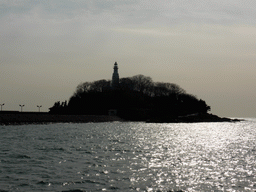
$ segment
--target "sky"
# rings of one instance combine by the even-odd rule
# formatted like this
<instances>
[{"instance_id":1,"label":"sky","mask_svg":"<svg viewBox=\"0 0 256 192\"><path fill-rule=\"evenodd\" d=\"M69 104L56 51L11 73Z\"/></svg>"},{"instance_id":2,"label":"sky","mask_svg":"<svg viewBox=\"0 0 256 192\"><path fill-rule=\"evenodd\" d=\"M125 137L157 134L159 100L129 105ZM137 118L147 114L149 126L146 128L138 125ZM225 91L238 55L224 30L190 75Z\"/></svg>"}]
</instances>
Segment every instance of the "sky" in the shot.
<instances>
[{"instance_id":1,"label":"sky","mask_svg":"<svg viewBox=\"0 0 256 192\"><path fill-rule=\"evenodd\" d=\"M256 117L256 0L109 0L0 0L0 104L5 103L2 110L20 110L19 105L25 105L22 111L38 111L37 105L42 105L41 111L46 111L57 101L69 100L79 83L105 79L109 80L112 76L114 63L118 62L120 78L129 77L140 74L151 77L155 82L165 82L174 83L186 90L186 92L206 101L211 108L211 113L224 117Z\"/></svg>"}]
</instances>

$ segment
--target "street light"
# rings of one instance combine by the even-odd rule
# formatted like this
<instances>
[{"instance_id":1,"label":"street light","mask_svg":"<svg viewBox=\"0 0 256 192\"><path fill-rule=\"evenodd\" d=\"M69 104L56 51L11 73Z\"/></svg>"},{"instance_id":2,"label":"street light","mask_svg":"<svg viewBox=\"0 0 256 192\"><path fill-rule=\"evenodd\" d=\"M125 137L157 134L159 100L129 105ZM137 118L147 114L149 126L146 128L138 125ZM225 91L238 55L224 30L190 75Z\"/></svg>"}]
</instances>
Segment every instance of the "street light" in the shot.
<instances>
[{"instance_id":1,"label":"street light","mask_svg":"<svg viewBox=\"0 0 256 192\"><path fill-rule=\"evenodd\" d=\"M2 106L6 104L4 103L2 104L0 104L1 108L1 112L2 110Z\"/></svg>"},{"instance_id":2,"label":"street light","mask_svg":"<svg viewBox=\"0 0 256 192\"><path fill-rule=\"evenodd\" d=\"M26 105L19 105L21 107L21 111L22 113L22 108Z\"/></svg>"},{"instance_id":3,"label":"street light","mask_svg":"<svg viewBox=\"0 0 256 192\"><path fill-rule=\"evenodd\" d=\"M38 104L37 106L39 110L40 113L40 107L41 109L42 105L39 106Z\"/></svg>"}]
</instances>

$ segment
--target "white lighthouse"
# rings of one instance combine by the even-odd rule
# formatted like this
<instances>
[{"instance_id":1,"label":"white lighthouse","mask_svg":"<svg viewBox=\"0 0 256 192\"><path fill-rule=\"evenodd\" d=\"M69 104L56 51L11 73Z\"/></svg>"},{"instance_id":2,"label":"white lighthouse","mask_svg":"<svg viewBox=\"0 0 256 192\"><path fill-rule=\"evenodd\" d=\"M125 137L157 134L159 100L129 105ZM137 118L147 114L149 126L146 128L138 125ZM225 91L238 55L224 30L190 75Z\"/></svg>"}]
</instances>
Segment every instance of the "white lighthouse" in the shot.
<instances>
[{"instance_id":1,"label":"white lighthouse","mask_svg":"<svg viewBox=\"0 0 256 192\"><path fill-rule=\"evenodd\" d=\"M113 70L114 68L114 71L112 77L111 87L114 89L118 88L119 84L119 77L118 70L118 66L117 62L115 62L114 66Z\"/></svg>"}]
</instances>

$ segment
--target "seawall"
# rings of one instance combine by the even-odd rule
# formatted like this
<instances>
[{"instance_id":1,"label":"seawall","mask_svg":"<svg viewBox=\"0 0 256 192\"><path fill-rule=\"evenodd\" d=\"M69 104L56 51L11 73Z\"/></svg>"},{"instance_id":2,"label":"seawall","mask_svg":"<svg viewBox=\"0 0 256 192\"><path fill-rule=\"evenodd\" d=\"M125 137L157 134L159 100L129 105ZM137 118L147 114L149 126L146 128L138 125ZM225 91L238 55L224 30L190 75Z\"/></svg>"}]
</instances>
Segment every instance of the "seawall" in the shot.
<instances>
[{"instance_id":1,"label":"seawall","mask_svg":"<svg viewBox=\"0 0 256 192\"><path fill-rule=\"evenodd\" d=\"M122 121L122 119L116 116L98 115L61 115L45 113L31 112L19 112L17 113L0 113L0 125L8 125L23 124L44 123L50 123L67 122L78 123L97 122L107 122L118 121Z\"/></svg>"}]
</instances>

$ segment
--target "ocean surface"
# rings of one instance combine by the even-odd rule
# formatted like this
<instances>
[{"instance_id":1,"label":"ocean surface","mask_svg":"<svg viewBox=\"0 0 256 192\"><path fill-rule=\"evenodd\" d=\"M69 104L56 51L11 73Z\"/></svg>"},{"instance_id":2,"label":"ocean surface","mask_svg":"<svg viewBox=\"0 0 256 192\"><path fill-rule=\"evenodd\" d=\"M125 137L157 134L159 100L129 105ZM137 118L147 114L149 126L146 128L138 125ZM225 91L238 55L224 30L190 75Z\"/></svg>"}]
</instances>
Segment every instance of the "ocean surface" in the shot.
<instances>
[{"instance_id":1,"label":"ocean surface","mask_svg":"<svg viewBox=\"0 0 256 192\"><path fill-rule=\"evenodd\" d=\"M93 191L220 191L256 191L256 118L249 118L245 121L230 123L167 123L163 124L145 123L123 123L119 122L107 123L93 123L69 124L61 123L57 124L35 125L0 126L0 191L34 191L61 191L70 192Z\"/></svg>"}]
</instances>

